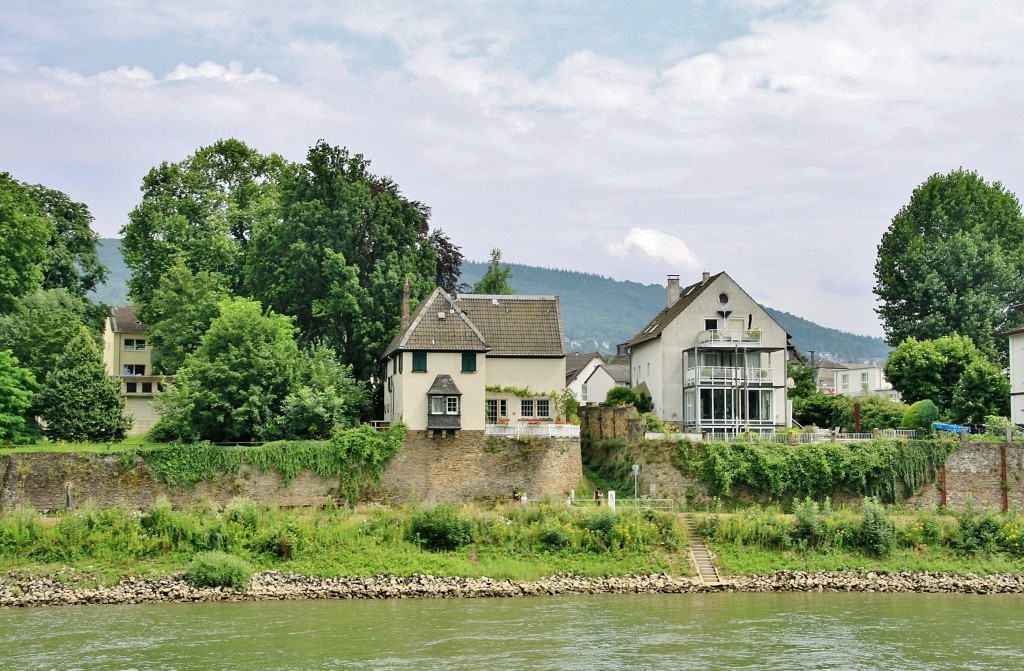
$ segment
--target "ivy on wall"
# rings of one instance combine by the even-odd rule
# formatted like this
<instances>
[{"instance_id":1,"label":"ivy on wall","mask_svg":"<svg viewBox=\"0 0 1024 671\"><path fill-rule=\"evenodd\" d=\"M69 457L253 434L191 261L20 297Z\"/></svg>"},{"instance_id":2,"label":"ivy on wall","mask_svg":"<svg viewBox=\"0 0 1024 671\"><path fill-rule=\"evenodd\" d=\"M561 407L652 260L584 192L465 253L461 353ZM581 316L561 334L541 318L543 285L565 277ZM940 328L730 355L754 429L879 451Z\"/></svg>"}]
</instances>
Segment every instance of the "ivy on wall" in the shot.
<instances>
[{"instance_id":1,"label":"ivy on wall","mask_svg":"<svg viewBox=\"0 0 1024 671\"><path fill-rule=\"evenodd\" d=\"M366 425L339 431L330 440L276 441L254 446L213 445L209 443L179 444L125 454L123 460L127 462L137 456L147 463L157 480L175 487L190 487L201 481L237 475L243 464L249 464L264 473L272 469L277 470L287 486L301 471L309 470L323 477L339 477L339 491L349 502L354 502L365 485L378 483L386 467L401 448L406 431L404 425L400 423L383 432Z\"/></svg>"},{"instance_id":2,"label":"ivy on wall","mask_svg":"<svg viewBox=\"0 0 1024 671\"><path fill-rule=\"evenodd\" d=\"M697 477L711 495L729 497L741 492L768 495L777 498L811 498L821 500L837 491L876 497L886 502L895 502L901 487L906 496L912 495L920 486L935 479L939 470L949 456L959 447L958 443L936 440L877 440L853 443L819 443L795 446L764 442L714 442L702 443L680 442L673 455L673 464L683 473Z\"/></svg>"}]
</instances>

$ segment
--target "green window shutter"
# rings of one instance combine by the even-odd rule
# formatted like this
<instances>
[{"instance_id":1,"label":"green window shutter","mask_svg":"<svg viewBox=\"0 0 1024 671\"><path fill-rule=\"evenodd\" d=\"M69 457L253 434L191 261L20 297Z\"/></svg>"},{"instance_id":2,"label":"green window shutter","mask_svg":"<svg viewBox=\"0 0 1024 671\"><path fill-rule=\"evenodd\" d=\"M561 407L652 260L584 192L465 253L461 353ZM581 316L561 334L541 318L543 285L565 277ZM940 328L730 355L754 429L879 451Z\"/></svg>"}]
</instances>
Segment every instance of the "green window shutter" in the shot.
<instances>
[{"instance_id":1,"label":"green window shutter","mask_svg":"<svg viewBox=\"0 0 1024 671\"><path fill-rule=\"evenodd\" d=\"M427 352L418 351L412 353L412 372L427 372Z\"/></svg>"},{"instance_id":2,"label":"green window shutter","mask_svg":"<svg viewBox=\"0 0 1024 671\"><path fill-rule=\"evenodd\" d=\"M476 352L462 352L462 372L476 372Z\"/></svg>"}]
</instances>

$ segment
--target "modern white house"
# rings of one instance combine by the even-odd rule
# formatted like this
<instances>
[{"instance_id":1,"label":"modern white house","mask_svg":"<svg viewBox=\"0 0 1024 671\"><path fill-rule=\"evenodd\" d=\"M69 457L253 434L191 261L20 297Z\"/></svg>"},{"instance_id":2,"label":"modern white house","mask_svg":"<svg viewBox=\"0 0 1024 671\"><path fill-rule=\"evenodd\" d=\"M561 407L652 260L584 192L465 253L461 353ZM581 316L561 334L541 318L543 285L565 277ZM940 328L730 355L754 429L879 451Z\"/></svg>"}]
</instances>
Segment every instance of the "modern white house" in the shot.
<instances>
[{"instance_id":1,"label":"modern white house","mask_svg":"<svg viewBox=\"0 0 1024 671\"><path fill-rule=\"evenodd\" d=\"M727 273L704 274L700 281L682 288L677 275L669 275L667 306L624 345L630 357L630 386L650 395L654 413L689 433L728 435L749 431L768 433L791 426L791 415L787 398L788 334Z\"/></svg>"},{"instance_id":2,"label":"modern white house","mask_svg":"<svg viewBox=\"0 0 1024 671\"><path fill-rule=\"evenodd\" d=\"M1024 424L1024 325L1002 334L1009 339L1008 347L1009 359L1009 374L1011 387L1010 398L1010 420L1017 425ZM1024 310L1024 303L1010 308L1017 310Z\"/></svg>"},{"instance_id":3,"label":"modern white house","mask_svg":"<svg viewBox=\"0 0 1024 671\"><path fill-rule=\"evenodd\" d=\"M854 396L871 395L898 400L900 395L885 378L883 367L875 365L864 365L848 364L845 368L834 370L835 380L834 393L847 396Z\"/></svg>"},{"instance_id":4,"label":"modern white house","mask_svg":"<svg viewBox=\"0 0 1024 671\"><path fill-rule=\"evenodd\" d=\"M555 397L565 390L565 345L559 300L554 296L462 295L455 299L439 288L421 302L413 314L403 318L403 325L384 353L384 422L404 421L409 430L445 433L459 431L484 431L497 435L530 432L553 436L579 427L554 428L559 413Z\"/></svg>"},{"instance_id":5,"label":"modern white house","mask_svg":"<svg viewBox=\"0 0 1024 671\"><path fill-rule=\"evenodd\" d=\"M112 306L105 321L103 344L103 353L107 374L120 380L121 392L126 401L124 414L133 420L129 435L142 435L149 431L160 417L151 402L164 378L152 374L152 348L146 337L146 326L137 318L135 306Z\"/></svg>"}]
</instances>

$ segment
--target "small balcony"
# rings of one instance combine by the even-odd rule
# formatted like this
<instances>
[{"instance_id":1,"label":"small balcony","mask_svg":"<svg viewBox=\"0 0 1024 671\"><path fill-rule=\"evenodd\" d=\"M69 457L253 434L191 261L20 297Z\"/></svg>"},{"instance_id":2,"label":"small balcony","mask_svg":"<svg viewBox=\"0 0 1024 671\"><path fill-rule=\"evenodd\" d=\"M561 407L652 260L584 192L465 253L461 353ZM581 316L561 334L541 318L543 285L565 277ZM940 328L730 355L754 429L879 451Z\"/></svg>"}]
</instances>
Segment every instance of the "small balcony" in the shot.
<instances>
[{"instance_id":1,"label":"small balcony","mask_svg":"<svg viewBox=\"0 0 1024 671\"><path fill-rule=\"evenodd\" d=\"M684 386L691 387L699 385L718 386L772 386L774 379L774 368L755 368L708 366L699 366L695 368L685 369Z\"/></svg>"},{"instance_id":2,"label":"small balcony","mask_svg":"<svg viewBox=\"0 0 1024 671\"><path fill-rule=\"evenodd\" d=\"M724 348L745 347L754 347L762 345L762 329L756 328L735 330L729 329L711 329L700 332L697 336L696 345L702 347L720 347Z\"/></svg>"},{"instance_id":3,"label":"small balcony","mask_svg":"<svg viewBox=\"0 0 1024 671\"><path fill-rule=\"evenodd\" d=\"M525 436L548 438L578 439L580 435L580 426L573 424L561 424L553 422L541 422L537 423L525 422L514 422L516 423L493 424L485 424L485 435L490 436L516 439Z\"/></svg>"}]
</instances>

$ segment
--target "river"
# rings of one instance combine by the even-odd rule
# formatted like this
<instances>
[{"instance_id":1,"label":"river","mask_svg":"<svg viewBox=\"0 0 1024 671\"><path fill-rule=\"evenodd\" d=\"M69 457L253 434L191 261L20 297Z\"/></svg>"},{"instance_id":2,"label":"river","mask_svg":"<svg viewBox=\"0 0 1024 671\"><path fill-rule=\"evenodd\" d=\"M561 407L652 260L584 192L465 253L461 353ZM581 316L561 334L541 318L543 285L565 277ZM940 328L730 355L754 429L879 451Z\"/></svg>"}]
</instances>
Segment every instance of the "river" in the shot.
<instances>
[{"instance_id":1,"label":"river","mask_svg":"<svg viewBox=\"0 0 1024 671\"><path fill-rule=\"evenodd\" d=\"M528 671L536 669L566 671L716 669L849 669L911 671L921 669L1024 669L1024 597L911 594L774 593L564 597L462 600L310 601L66 607L0 610L0 670L167 671L242 669L249 671L361 669L415 671L423 669Z\"/></svg>"}]
</instances>

